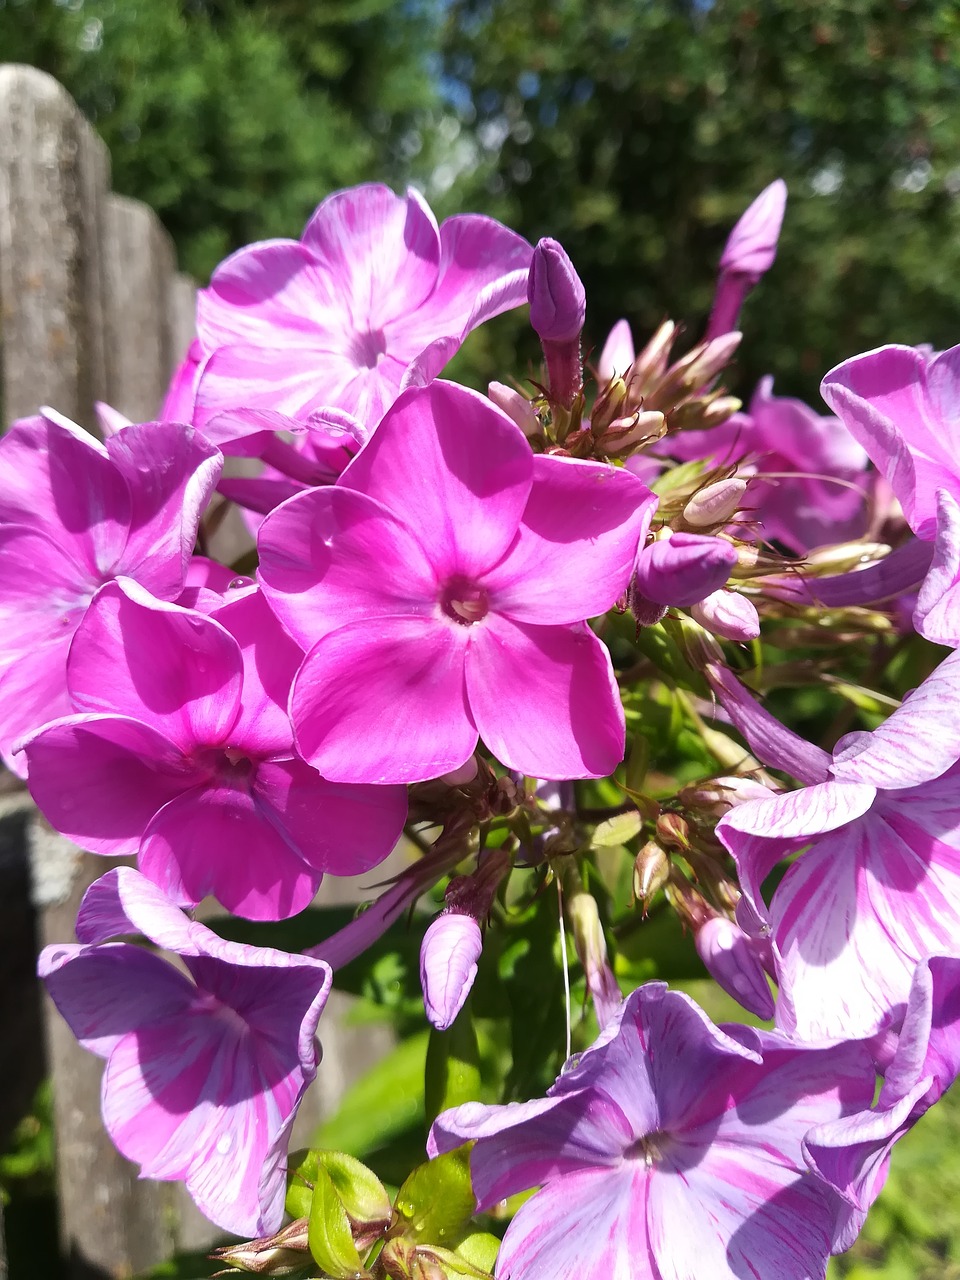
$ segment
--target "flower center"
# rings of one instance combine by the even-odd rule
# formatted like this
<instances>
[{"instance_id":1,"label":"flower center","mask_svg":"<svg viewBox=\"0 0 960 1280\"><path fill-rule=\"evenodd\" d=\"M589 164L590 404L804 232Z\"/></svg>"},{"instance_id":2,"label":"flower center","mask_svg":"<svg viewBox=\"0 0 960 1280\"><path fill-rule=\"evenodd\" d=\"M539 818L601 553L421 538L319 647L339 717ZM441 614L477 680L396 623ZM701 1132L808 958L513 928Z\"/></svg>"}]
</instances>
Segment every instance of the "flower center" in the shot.
<instances>
[{"instance_id":1,"label":"flower center","mask_svg":"<svg viewBox=\"0 0 960 1280\"><path fill-rule=\"evenodd\" d=\"M663 1132L657 1131L640 1138L624 1151L624 1158L641 1162L649 1168L660 1163L664 1158L670 1142L669 1136Z\"/></svg>"},{"instance_id":2,"label":"flower center","mask_svg":"<svg viewBox=\"0 0 960 1280\"><path fill-rule=\"evenodd\" d=\"M440 598L440 605L447 617L464 626L472 625L482 620L490 610L487 593L484 588L468 579L459 577L450 580L445 586Z\"/></svg>"},{"instance_id":3,"label":"flower center","mask_svg":"<svg viewBox=\"0 0 960 1280\"><path fill-rule=\"evenodd\" d=\"M386 339L381 329L356 333L351 339L349 353L353 361L358 367L371 369L376 367L386 352Z\"/></svg>"}]
</instances>

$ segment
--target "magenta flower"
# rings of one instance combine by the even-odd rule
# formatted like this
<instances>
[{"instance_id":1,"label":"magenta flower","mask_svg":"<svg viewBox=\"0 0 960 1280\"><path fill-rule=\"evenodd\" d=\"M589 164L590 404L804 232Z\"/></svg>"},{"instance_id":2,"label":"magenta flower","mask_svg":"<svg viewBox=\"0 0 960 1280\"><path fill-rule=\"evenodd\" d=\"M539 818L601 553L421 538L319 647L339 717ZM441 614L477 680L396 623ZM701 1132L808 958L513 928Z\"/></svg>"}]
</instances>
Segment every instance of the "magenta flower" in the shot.
<instances>
[{"instance_id":1,"label":"magenta flower","mask_svg":"<svg viewBox=\"0 0 960 1280\"><path fill-rule=\"evenodd\" d=\"M401 198L382 185L368 184L329 196L312 215L300 241L270 240L239 250L218 267L198 301L198 332L206 360L199 368L194 421L201 425L220 410L241 406L274 410L298 419L325 405L347 409L372 430L398 393L413 364L422 378L434 376L469 332L489 318L524 303L532 248L525 240L492 219L473 214L449 218L440 228L422 198L413 189Z\"/></svg>"},{"instance_id":2,"label":"magenta flower","mask_svg":"<svg viewBox=\"0 0 960 1280\"><path fill-rule=\"evenodd\" d=\"M623 592L656 500L642 484L624 471L596 463L532 455L521 430L484 397L449 383L407 390L335 486L298 495L265 519L259 539L261 580L268 601L292 636L309 651L294 683L290 707L299 751L327 777L338 781L403 782L439 777L468 761L479 737L506 766L546 779L609 775L623 757L624 717L607 650L582 620L605 612Z\"/></svg>"},{"instance_id":3,"label":"magenta flower","mask_svg":"<svg viewBox=\"0 0 960 1280\"><path fill-rule=\"evenodd\" d=\"M919 963L910 989L904 1021L894 1056L884 1074L884 1082L874 1109L814 1127L805 1138L804 1149L809 1164L858 1211L864 1215L883 1188L893 1147L954 1083L960 1070L960 960L936 955Z\"/></svg>"},{"instance_id":4,"label":"magenta flower","mask_svg":"<svg viewBox=\"0 0 960 1280\"><path fill-rule=\"evenodd\" d=\"M720 274L706 334L708 340L736 329L740 310L746 297L772 265L774 261L786 205L787 189L782 179L777 179L760 193L737 222L728 238L720 262Z\"/></svg>"},{"instance_id":5,"label":"magenta flower","mask_svg":"<svg viewBox=\"0 0 960 1280\"><path fill-rule=\"evenodd\" d=\"M808 1129L870 1105L874 1084L872 1065L862 1046L850 1043L820 1050L796 1046L772 1034L739 1027L716 1028L689 998L654 982L635 990L595 1045L564 1071L545 1099L499 1106L468 1103L438 1116L427 1147L432 1155L473 1139L470 1173L481 1210L517 1192L536 1186L543 1188L523 1204L506 1231L494 1273L499 1280L682 1280L698 1275L717 1280L776 1277L780 1280L822 1280L828 1256L852 1215L840 1196L805 1168L800 1145Z\"/></svg>"},{"instance_id":6,"label":"magenta flower","mask_svg":"<svg viewBox=\"0 0 960 1280\"><path fill-rule=\"evenodd\" d=\"M915 627L930 640L956 647L960 642L960 457L956 441L956 407L960 390L960 345L932 358L928 350L889 345L845 361L827 374L820 388L824 397L888 481L911 529L921 540L934 543L932 562L920 591L914 615Z\"/></svg>"},{"instance_id":7,"label":"magenta flower","mask_svg":"<svg viewBox=\"0 0 960 1280\"><path fill-rule=\"evenodd\" d=\"M401 789L331 784L295 755L286 705L290 684L302 656L254 590L214 611L213 617L153 600L130 581L105 586L92 603L75 636L68 665L68 685L78 714L52 722L25 742L32 794L55 827L86 849L106 855L139 854L139 868L181 904L194 904L210 893L236 914L256 919L284 918L308 906L324 873L359 874L386 858L399 836L407 809Z\"/></svg>"},{"instance_id":8,"label":"magenta flower","mask_svg":"<svg viewBox=\"0 0 960 1280\"><path fill-rule=\"evenodd\" d=\"M121 574L133 578L156 597L174 601L183 588L202 512L223 464L219 453L190 428L161 423L124 427L103 444L71 422L48 410L43 415L16 422L0 443L0 751L13 768L12 747L19 737L41 724L72 710L66 691L65 666L71 639L95 591Z\"/></svg>"},{"instance_id":9,"label":"magenta flower","mask_svg":"<svg viewBox=\"0 0 960 1280\"><path fill-rule=\"evenodd\" d=\"M83 945L48 945L41 954L38 969L54 1002L83 1046L107 1060L102 1089L103 1122L120 1153L141 1166L141 1177L183 1181L200 1210L221 1228L244 1236L263 1236L279 1229L283 1214L287 1143L297 1108L317 1069L316 1029L331 986L331 970L324 961L224 941L201 924L189 921L152 883L130 868L113 869L87 890L77 919L77 935ZM124 943L90 945L136 932L181 958L189 977L152 951Z\"/></svg>"},{"instance_id":10,"label":"magenta flower","mask_svg":"<svg viewBox=\"0 0 960 1280\"><path fill-rule=\"evenodd\" d=\"M838 743L833 756L802 742L759 707L729 672L711 671L711 682L727 712L759 758L809 783L804 789L741 804L721 819L716 832L736 859L747 906L769 927L780 986L777 1025L800 1038L812 1040L870 1035L900 1022L916 964L926 956L954 949L960 913L960 657L953 654L873 733L852 733ZM798 851L767 907L760 888L778 861Z\"/></svg>"}]
</instances>

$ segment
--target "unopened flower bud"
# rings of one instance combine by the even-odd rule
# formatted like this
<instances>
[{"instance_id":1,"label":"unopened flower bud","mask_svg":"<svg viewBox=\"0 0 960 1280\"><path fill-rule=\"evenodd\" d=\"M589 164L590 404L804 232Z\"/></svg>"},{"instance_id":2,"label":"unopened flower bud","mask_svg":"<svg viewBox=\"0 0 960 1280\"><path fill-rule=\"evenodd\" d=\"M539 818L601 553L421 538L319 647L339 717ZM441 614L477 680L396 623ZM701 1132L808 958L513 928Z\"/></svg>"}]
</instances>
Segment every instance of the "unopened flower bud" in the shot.
<instances>
[{"instance_id":1,"label":"unopened flower bud","mask_svg":"<svg viewBox=\"0 0 960 1280\"><path fill-rule=\"evenodd\" d=\"M696 934L710 918L717 914L704 898L679 872L674 869L664 889L668 901L684 925Z\"/></svg>"},{"instance_id":2,"label":"unopened flower bud","mask_svg":"<svg viewBox=\"0 0 960 1280\"><path fill-rule=\"evenodd\" d=\"M660 814L656 822L656 833L659 841L667 847L681 851L689 848L690 842L690 832L687 822L678 814L670 812Z\"/></svg>"},{"instance_id":3,"label":"unopened flower bud","mask_svg":"<svg viewBox=\"0 0 960 1280\"><path fill-rule=\"evenodd\" d=\"M493 381L488 384L488 396L491 401L518 425L527 437L537 435L542 428L534 407L529 400L516 390L499 382Z\"/></svg>"},{"instance_id":4,"label":"unopened flower bud","mask_svg":"<svg viewBox=\"0 0 960 1280\"><path fill-rule=\"evenodd\" d=\"M665 418L659 410L650 412L638 412L627 418L614 421L603 435L599 442L602 451L609 455L615 455L638 446L661 438L665 432Z\"/></svg>"},{"instance_id":5,"label":"unopened flower bud","mask_svg":"<svg viewBox=\"0 0 960 1280\"><path fill-rule=\"evenodd\" d=\"M769 1019L774 1016L774 1002L757 949L757 941L751 938L733 921L719 914L708 920L695 933L695 944L701 959L718 984L745 1008L760 1018Z\"/></svg>"},{"instance_id":6,"label":"unopened flower bud","mask_svg":"<svg viewBox=\"0 0 960 1280\"><path fill-rule=\"evenodd\" d=\"M734 329L708 341L688 370L688 378L692 386L697 387L710 383L729 363L739 346L743 335Z\"/></svg>"},{"instance_id":7,"label":"unopened flower bud","mask_svg":"<svg viewBox=\"0 0 960 1280\"><path fill-rule=\"evenodd\" d=\"M746 642L757 638L760 633L760 620L755 606L749 599L735 592L720 589L690 607L691 616L702 626L713 634L734 642Z\"/></svg>"},{"instance_id":8,"label":"unopened flower bud","mask_svg":"<svg viewBox=\"0 0 960 1280\"><path fill-rule=\"evenodd\" d=\"M675 532L650 544L639 553L634 578L635 588L644 599L666 606L686 607L702 599L725 584L737 559L737 551L730 543L714 537L682 532Z\"/></svg>"},{"instance_id":9,"label":"unopened flower bud","mask_svg":"<svg viewBox=\"0 0 960 1280\"><path fill-rule=\"evenodd\" d=\"M639 852L634 864L633 877L633 889L635 898L646 906L654 895L665 886L670 875L670 859L661 846L654 841L649 841Z\"/></svg>"},{"instance_id":10,"label":"unopened flower bud","mask_svg":"<svg viewBox=\"0 0 960 1280\"><path fill-rule=\"evenodd\" d=\"M565 878L565 902L574 936L576 951L584 970L587 988L590 993L601 1029L609 1022L622 1000L622 993L609 964L607 949L596 901L578 882L570 893L569 878ZM574 879L579 882L578 874Z\"/></svg>"},{"instance_id":11,"label":"unopened flower bud","mask_svg":"<svg viewBox=\"0 0 960 1280\"><path fill-rule=\"evenodd\" d=\"M275 1235L213 1250L211 1257L239 1270L250 1273L273 1276L282 1276L301 1273L309 1263L308 1220L304 1218L290 1223Z\"/></svg>"},{"instance_id":12,"label":"unopened flower bud","mask_svg":"<svg viewBox=\"0 0 960 1280\"><path fill-rule=\"evenodd\" d=\"M629 323L624 319L619 319L610 331L597 362L597 375L602 383L608 382L615 378L621 378L634 362L635 350L633 338Z\"/></svg>"},{"instance_id":13,"label":"unopened flower bud","mask_svg":"<svg viewBox=\"0 0 960 1280\"><path fill-rule=\"evenodd\" d=\"M783 179L777 179L763 190L750 205L735 225L728 238L719 264L721 271L734 271L758 278L773 266L787 201L787 188Z\"/></svg>"},{"instance_id":14,"label":"unopened flower bud","mask_svg":"<svg viewBox=\"0 0 960 1280\"><path fill-rule=\"evenodd\" d=\"M579 339L585 319L585 293L583 285L567 253L557 241L550 238L542 238L534 249L529 273L527 294L530 305L530 323L543 343L568 343Z\"/></svg>"},{"instance_id":15,"label":"unopened flower bud","mask_svg":"<svg viewBox=\"0 0 960 1280\"><path fill-rule=\"evenodd\" d=\"M420 976L426 1015L431 1024L439 1030L445 1030L452 1024L463 1006L476 978L478 961L482 951L482 937L479 923L473 916L449 910L435 918L424 935L420 953Z\"/></svg>"},{"instance_id":16,"label":"unopened flower bud","mask_svg":"<svg viewBox=\"0 0 960 1280\"><path fill-rule=\"evenodd\" d=\"M819 548L809 553L805 559L804 572L831 575L850 572L884 558L890 553L890 546L882 543L856 542Z\"/></svg>"},{"instance_id":17,"label":"unopened flower bud","mask_svg":"<svg viewBox=\"0 0 960 1280\"><path fill-rule=\"evenodd\" d=\"M131 420L112 406L102 401L96 401L94 407L103 440L109 439L127 426L131 425Z\"/></svg>"},{"instance_id":18,"label":"unopened flower bud","mask_svg":"<svg viewBox=\"0 0 960 1280\"><path fill-rule=\"evenodd\" d=\"M706 486L697 492L687 503L683 510L683 518L690 525L699 528L725 524L737 512L749 482L739 477L729 477Z\"/></svg>"},{"instance_id":19,"label":"unopened flower bud","mask_svg":"<svg viewBox=\"0 0 960 1280\"><path fill-rule=\"evenodd\" d=\"M737 805L758 799L768 800L772 797L769 789L750 778L734 776L726 776L688 785L678 793L678 800L688 809L703 813L718 820Z\"/></svg>"},{"instance_id":20,"label":"unopened flower bud","mask_svg":"<svg viewBox=\"0 0 960 1280\"><path fill-rule=\"evenodd\" d=\"M458 787L466 785L473 781L478 775L479 764L476 755L472 755L463 765L441 776L439 780L452 787Z\"/></svg>"},{"instance_id":21,"label":"unopened flower bud","mask_svg":"<svg viewBox=\"0 0 960 1280\"><path fill-rule=\"evenodd\" d=\"M663 322L645 346L638 354L633 365L631 383L635 381L640 390L653 379L658 378L664 373L668 365L671 349L677 334L677 325L673 322L668 320Z\"/></svg>"}]
</instances>

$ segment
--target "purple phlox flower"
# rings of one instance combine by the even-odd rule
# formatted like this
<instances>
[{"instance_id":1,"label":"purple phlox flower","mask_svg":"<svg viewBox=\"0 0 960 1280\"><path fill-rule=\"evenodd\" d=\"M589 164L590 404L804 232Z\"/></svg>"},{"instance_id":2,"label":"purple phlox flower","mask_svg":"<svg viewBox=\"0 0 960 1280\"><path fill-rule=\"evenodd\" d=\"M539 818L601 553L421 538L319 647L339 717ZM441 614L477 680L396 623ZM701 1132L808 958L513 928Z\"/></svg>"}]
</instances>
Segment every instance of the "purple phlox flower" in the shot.
<instances>
[{"instance_id":1,"label":"purple phlox flower","mask_svg":"<svg viewBox=\"0 0 960 1280\"><path fill-rule=\"evenodd\" d=\"M606 649L583 621L606 611L622 593L657 500L627 472L598 463L533 455L520 429L485 398L452 383L407 390L333 488L314 489L290 500L264 520L259 539L261 582L272 609L308 653L294 683L290 707L299 751L329 779L382 783L432 779L456 769L472 755L479 736L504 765L538 777L607 776L622 758L624 715Z\"/></svg>"},{"instance_id":2,"label":"purple phlox flower","mask_svg":"<svg viewBox=\"0 0 960 1280\"><path fill-rule=\"evenodd\" d=\"M958 420L957 404L960 400L960 345L933 357L925 350L889 345L845 361L825 376L821 389L823 395L889 483L911 529L921 540L933 543L933 558L918 598L914 621L918 631L932 641L956 647L960 642L960 460L957 444Z\"/></svg>"},{"instance_id":3,"label":"purple phlox flower","mask_svg":"<svg viewBox=\"0 0 960 1280\"><path fill-rule=\"evenodd\" d=\"M688 997L651 982L630 994L595 1046L570 1064L544 1099L498 1106L469 1103L440 1114L431 1131L427 1149L434 1155L472 1139L471 1172L479 1209L486 1209L518 1191L540 1186L509 1225L494 1269L498 1280L679 1280L696 1275L718 1280L776 1276L780 1280L823 1280L827 1259L852 1213L840 1196L805 1168L800 1145L808 1129L869 1105L875 1081L871 1061L859 1043L817 1048L792 1045L776 1035L740 1027L716 1028Z\"/></svg>"},{"instance_id":4,"label":"purple phlox flower","mask_svg":"<svg viewBox=\"0 0 960 1280\"><path fill-rule=\"evenodd\" d=\"M771 934L780 988L777 1025L797 1037L810 1040L871 1035L900 1022L916 964L927 955L955 951L960 900L960 655L954 653L874 732L847 734L831 755L801 741L759 706L732 674L713 667L708 673L716 694L758 758L808 783L803 789L740 805L720 820L716 833L736 859L745 900ZM797 852L767 907L760 888L778 862Z\"/></svg>"},{"instance_id":5,"label":"purple phlox flower","mask_svg":"<svg viewBox=\"0 0 960 1280\"><path fill-rule=\"evenodd\" d=\"M42 952L38 968L50 995L82 1045L107 1060L102 1087L102 1114L107 1131L123 1156L141 1165L141 1177L183 1181L200 1210L218 1226L239 1235L262 1236L277 1231L283 1218L287 1143L297 1108L318 1067L317 1024L329 993L332 974L328 965L316 959L224 941L204 926L188 920L149 880L129 867L110 871L86 891L76 925L81 945L51 945ZM188 974L143 947L104 940L137 932L181 958Z\"/></svg>"},{"instance_id":6,"label":"purple phlox flower","mask_svg":"<svg viewBox=\"0 0 960 1280\"><path fill-rule=\"evenodd\" d=\"M599 381L603 384L617 377L623 377L632 365L636 357L636 352L631 329L627 319L619 319L610 331L598 358L596 368Z\"/></svg>"},{"instance_id":7,"label":"purple phlox flower","mask_svg":"<svg viewBox=\"0 0 960 1280\"><path fill-rule=\"evenodd\" d=\"M219 411L239 406L273 410L301 420L323 405L349 410L371 431L400 392L404 377L432 378L471 330L491 317L525 302L531 246L492 218L461 214L438 225L421 196L411 189L402 198L380 184L369 184L332 194L316 209L299 241L275 240L247 246L222 263L198 298L198 333L205 359L199 368L193 421L203 423Z\"/></svg>"},{"instance_id":8,"label":"purple phlox flower","mask_svg":"<svg viewBox=\"0 0 960 1280\"><path fill-rule=\"evenodd\" d=\"M639 552L631 588L631 608L633 597L662 606L687 607L703 599L724 586L737 560L737 550L729 541L708 535L668 531L666 535L650 543Z\"/></svg>"},{"instance_id":9,"label":"purple phlox flower","mask_svg":"<svg viewBox=\"0 0 960 1280\"><path fill-rule=\"evenodd\" d=\"M787 188L782 179L777 179L760 193L736 223L726 243L720 262L720 273L706 334L708 340L736 329L740 310L746 297L773 264L786 206Z\"/></svg>"},{"instance_id":10,"label":"purple phlox flower","mask_svg":"<svg viewBox=\"0 0 960 1280\"><path fill-rule=\"evenodd\" d=\"M201 516L222 465L221 454L188 427L159 423L123 427L104 444L50 409L41 415L15 423L0 443L0 749L11 767L23 768L23 757L14 765L11 745L27 731L72 709L66 692L65 667L71 639L93 595L102 584L124 574L161 599L176 600L183 588Z\"/></svg>"},{"instance_id":11,"label":"purple phlox flower","mask_svg":"<svg viewBox=\"0 0 960 1280\"><path fill-rule=\"evenodd\" d=\"M809 1165L864 1215L884 1185L894 1144L941 1098L960 1073L960 959L935 955L919 963L911 986L899 1041L874 1109L814 1127L805 1138L804 1149Z\"/></svg>"},{"instance_id":12,"label":"purple phlox flower","mask_svg":"<svg viewBox=\"0 0 960 1280\"><path fill-rule=\"evenodd\" d=\"M33 798L56 828L91 852L115 855L139 853L139 868L181 904L194 904L210 893L236 914L255 919L284 918L308 906L324 873L359 874L380 862L394 847L406 815L406 798L401 788L344 785L327 781L295 753L285 704L302 652L275 621L258 590L248 590L209 615L156 601L129 579L104 586L88 610L71 647L66 680L78 714L55 720L25 741Z\"/></svg>"}]
</instances>

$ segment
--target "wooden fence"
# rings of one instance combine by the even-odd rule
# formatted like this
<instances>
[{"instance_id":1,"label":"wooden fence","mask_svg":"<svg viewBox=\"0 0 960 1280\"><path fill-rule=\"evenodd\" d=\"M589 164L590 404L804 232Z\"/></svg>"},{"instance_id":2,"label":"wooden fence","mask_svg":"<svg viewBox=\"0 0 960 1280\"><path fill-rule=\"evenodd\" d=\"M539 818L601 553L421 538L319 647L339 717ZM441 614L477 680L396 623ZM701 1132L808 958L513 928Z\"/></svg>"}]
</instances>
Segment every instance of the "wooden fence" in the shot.
<instances>
[{"instance_id":1,"label":"wooden fence","mask_svg":"<svg viewBox=\"0 0 960 1280\"><path fill-rule=\"evenodd\" d=\"M95 431L95 402L101 399L137 422L157 415L169 377L193 337L195 286L177 272L173 244L154 213L142 203L111 193L109 154L66 92L53 78L31 67L0 65L0 404L5 425L47 404ZM9 774L0 783L0 1150L41 1075L41 1022L45 1028L46 1060L54 1081L61 1247L76 1278L132 1276L178 1250L205 1247L216 1234L193 1208L179 1184L138 1183L136 1169L114 1151L99 1119L100 1060L80 1050L33 978L37 946L72 939L76 910L83 891L110 864L81 852L47 828ZM356 1068L384 1052L384 1037L351 1031L334 996L323 1019L324 1065L319 1089L297 1123L302 1137L333 1107ZM349 885L339 885L339 899L352 897Z\"/></svg>"}]
</instances>

